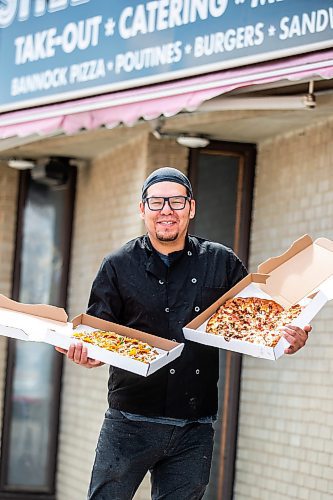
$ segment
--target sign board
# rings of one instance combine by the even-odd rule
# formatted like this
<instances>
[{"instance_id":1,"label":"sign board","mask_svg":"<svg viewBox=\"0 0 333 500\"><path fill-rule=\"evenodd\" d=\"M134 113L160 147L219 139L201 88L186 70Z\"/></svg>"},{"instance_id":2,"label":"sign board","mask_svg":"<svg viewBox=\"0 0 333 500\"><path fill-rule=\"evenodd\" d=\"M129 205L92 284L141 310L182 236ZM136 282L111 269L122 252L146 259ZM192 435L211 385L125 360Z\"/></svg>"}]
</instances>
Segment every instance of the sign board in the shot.
<instances>
[{"instance_id":1,"label":"sign board","mask_svg":"<svg viewBox=\"0 0 333 500\"><path fill-rule=\"evenodd\" d=\"M43 0L0 0L0 112L10 110L160 82L317 50L333 46L333 0L217 0Z\"/></svg>"}]
</instances>

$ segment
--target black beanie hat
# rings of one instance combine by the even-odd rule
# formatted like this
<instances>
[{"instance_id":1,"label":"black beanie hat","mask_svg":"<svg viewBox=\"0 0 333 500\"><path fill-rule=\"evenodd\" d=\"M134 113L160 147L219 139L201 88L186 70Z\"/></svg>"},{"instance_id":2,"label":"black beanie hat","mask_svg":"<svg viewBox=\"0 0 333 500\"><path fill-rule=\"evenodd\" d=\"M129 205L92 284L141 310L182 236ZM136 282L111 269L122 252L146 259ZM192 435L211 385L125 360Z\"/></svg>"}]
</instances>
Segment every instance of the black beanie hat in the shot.
<instances>
[{"instance_id":1,"label":"black beanie hat","mask_svg":"<svg viewBox=\"0 0 333 500\"><path fill-rule=\"evenodd\" d=\"M170 167L163 167L154 171L148 176L143 185L142 190L142 199L144 199L146 195L148 188L152 185L157 183L166 181L173 182L180 184L186 187L187 191L191 198L193 198L193 192L191 184L188 178L180 171L174 168Z\"/></svg>"}]
</instances>

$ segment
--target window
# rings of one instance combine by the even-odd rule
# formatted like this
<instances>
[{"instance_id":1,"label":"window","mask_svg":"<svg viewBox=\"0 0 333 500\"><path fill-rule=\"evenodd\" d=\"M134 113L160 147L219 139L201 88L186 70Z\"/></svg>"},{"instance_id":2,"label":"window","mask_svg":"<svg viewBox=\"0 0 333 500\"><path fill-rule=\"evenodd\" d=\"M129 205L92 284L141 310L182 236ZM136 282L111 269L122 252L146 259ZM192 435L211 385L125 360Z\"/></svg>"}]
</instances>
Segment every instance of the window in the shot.
<instances>
[{"instance_id":1,"label":"window","mask_svg":"<svg viewBox=\"0 0 333 500\"><path fill-rule=\"evenodd\" d=\"M40 343L17 341L10 338L9 343L1 456L0 499L53 499L55 492L55 475L62 359L51 346ZM14 274L13 298L26 303L45 303L65 307L69 262L69 256L75 182L75 170L64 160L53 160L43 169L21 173L19 201L17 239Z\"/></svg>"},{"instance_id":2,"label":"window","mask_svg":"<svg viewBox=\"0 0 333 500\"><path fill-rule=\"evenodd\" d=\"M233 248L246 265L248 256L254 171L255 149L254 145L227 143L212 143L207 148L192 151L190 157L190 176L193 186L197 207L196 216L191 227L190 233L219 242ZM240 383L241 355L220 349L219 405L218 420L215 426L215 438L212 467L209 486L205 495L205 500L231 500L233 495L234 468L237 442L237 425Z\"/></svg>"}]
</instances>

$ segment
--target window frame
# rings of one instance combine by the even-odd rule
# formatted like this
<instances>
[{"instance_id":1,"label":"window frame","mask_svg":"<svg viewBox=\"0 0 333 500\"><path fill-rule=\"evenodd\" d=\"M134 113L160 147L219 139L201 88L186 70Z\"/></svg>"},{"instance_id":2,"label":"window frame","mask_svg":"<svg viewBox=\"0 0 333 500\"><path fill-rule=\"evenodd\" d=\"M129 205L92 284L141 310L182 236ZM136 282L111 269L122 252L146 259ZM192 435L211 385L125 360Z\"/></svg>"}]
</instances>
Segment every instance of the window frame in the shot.
<instances>
[{"instance_id":1,"label":"window frame","mask_svg":"<svg viewBox=\"0 0 333 500\"><path fill-rule=\"evenodd\" d=\"M47 488L22 488L7 486L6 481L8 470L8 456L10 444L10 425L12 416L11 407L15 358L15 339L8 338L8 343L6 373L6 381L4 394L1 442L0 487L0 500L56 500L56 481L60 411L60 406L62 379L63 356L57 356L55 360L54 377L54 383L52 389L50 416L50 453L47 466ZM60 287L60 302L57 306L66 308L67 302L67 292L69 277L74 210L76 181L76 168L69 165L68 159L61 159L66 162L69 173L67 195L65 199L65 214L62 227L63 237L62 242L63 268ZM20 285L21 265L24 213L28 198L28 190L30 178L30 171L20 171L17 205L16 240L12 278L12 288L11 297L18 301Z\"/></svg>"},{"instance_id":2,"label":"window frame","mask_svg":"<svg viewBox=\"0 0 333 500\"><path fill-rule=\"evenodd\" d=\"M247 143L236 143L221 141L212 141L207 147L190 150L189 159L189 177L193 186L194 198L198 190L198 165L200 155L236 156L240 158L237 191L235 233L233 249L247 267L248 263L252 213L252 207L255 171L256 153L256 145ZM219 470L215 500L232 500L233 496L237 447L238 418L241 384L242 354L226 351L226 363L224 375L225 379L223 410L224 415L219 446ZM195 233L195 219L191 225L191 232Z\"/></svg>"}]
</instances>

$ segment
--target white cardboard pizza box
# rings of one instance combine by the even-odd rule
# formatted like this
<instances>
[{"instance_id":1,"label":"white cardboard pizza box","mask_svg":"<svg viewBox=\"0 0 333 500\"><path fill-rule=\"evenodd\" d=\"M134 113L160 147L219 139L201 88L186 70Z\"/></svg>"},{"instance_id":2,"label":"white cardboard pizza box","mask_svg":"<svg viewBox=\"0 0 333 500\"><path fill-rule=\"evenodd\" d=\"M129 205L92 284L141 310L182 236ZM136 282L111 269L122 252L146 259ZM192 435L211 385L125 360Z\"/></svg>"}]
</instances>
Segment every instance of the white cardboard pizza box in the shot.
<instances>
[{"instance_id":1,"label":"white cardboard pizza box","mask_svg":"<svg viewBox=\"0 0 333 500\"><path fill-rule=\"evenodd\" d=\"M72 337L75 329L79 331L106 330L111 331L146 342L157 350L159 354L158 358L148 364L127 357L90 344L84 343L88 350L88 356L114 366L145 376L150 375L166 364L171 362L181 354L184 344L165 339L100 319L84 314L75 317L71 323L67 322L68 317L64 309L53 306L41 304L24 304L0 295L0 335L26 341L42 342L66 349L72 344L80 341Z\"/></svg>"},{"instance_id":2,"label":"white cardboard pizza box","mask_svg":"<svg viewBox=\"0 0 333 500\"><path fill-rule=\"evenodd\" d=\"M24 304L10 299L3 295L0 295L0 335L26 341L33 341L44 342L50 331L69 335L72 330L71 324L67 322L68 317L64 309L49 305L39 304Z\"/></svg>"},{"instance_id":3,"label":"white cardboard pizza box","mask_svg":"<svg viewBox=\"0 0 333 500\"><path fill-rule=\"evenodd\" d=\"M261 289L267 293L276 301L286 308L288 308L318 290L323 290L329 299L333 297L333 288L332 284L333 270L333 241L326 238L319 238L313 241L309 235L305 235L295 241L285 253L277 257L270 258L258 266L258 273L268 274L269 276L265 284L261 285Z\"/></svg>"},{"instance_id":4,"label":"white cardboard pizza box","mask_svg":"<svg viewBox=\"0 0 333 500\"><path fill-rule=\"evenodd\" d=\"M283 337L274 348L239 340L225 341L224 337L206 333L205 328L208 320L222 304L229 299L237 296L246 297L258 297L271 298L287 309L294 304L300 303L305 307L292 324L303 327L311 321L328 300L333 299L333 242L325 238L319 238L313 242L309 235L305 235L294 242L284 254L270 259L258 266L259 273L248 275L213 304L183 328L185 338L192 341L250 355L257 357L274 360L283 355L285 349L289 344Z\"/></svg>"},{"instance_id":5,"label":"white cardboard pizza box","mask_svg":"<svg viewBox=\"0 0 333 500\"><path fill-rule=\"evenodd\" d=\"M117 353L106 350L106 349L83 342L88 351L88 356L106 363L138 374L144 376L150 375L162 367L180 356L184 346L184 343L179 343L150 334L131 328L107 321L83 313L73 318L72 322L74 330L80 332L98 330L110 331L145 342L156 349L159 354L158 358L149 363L145 363ZM71 343L77 341L72 338ZM54 336L59 336L56 332Z\"/></svg>"}]
</instances>

